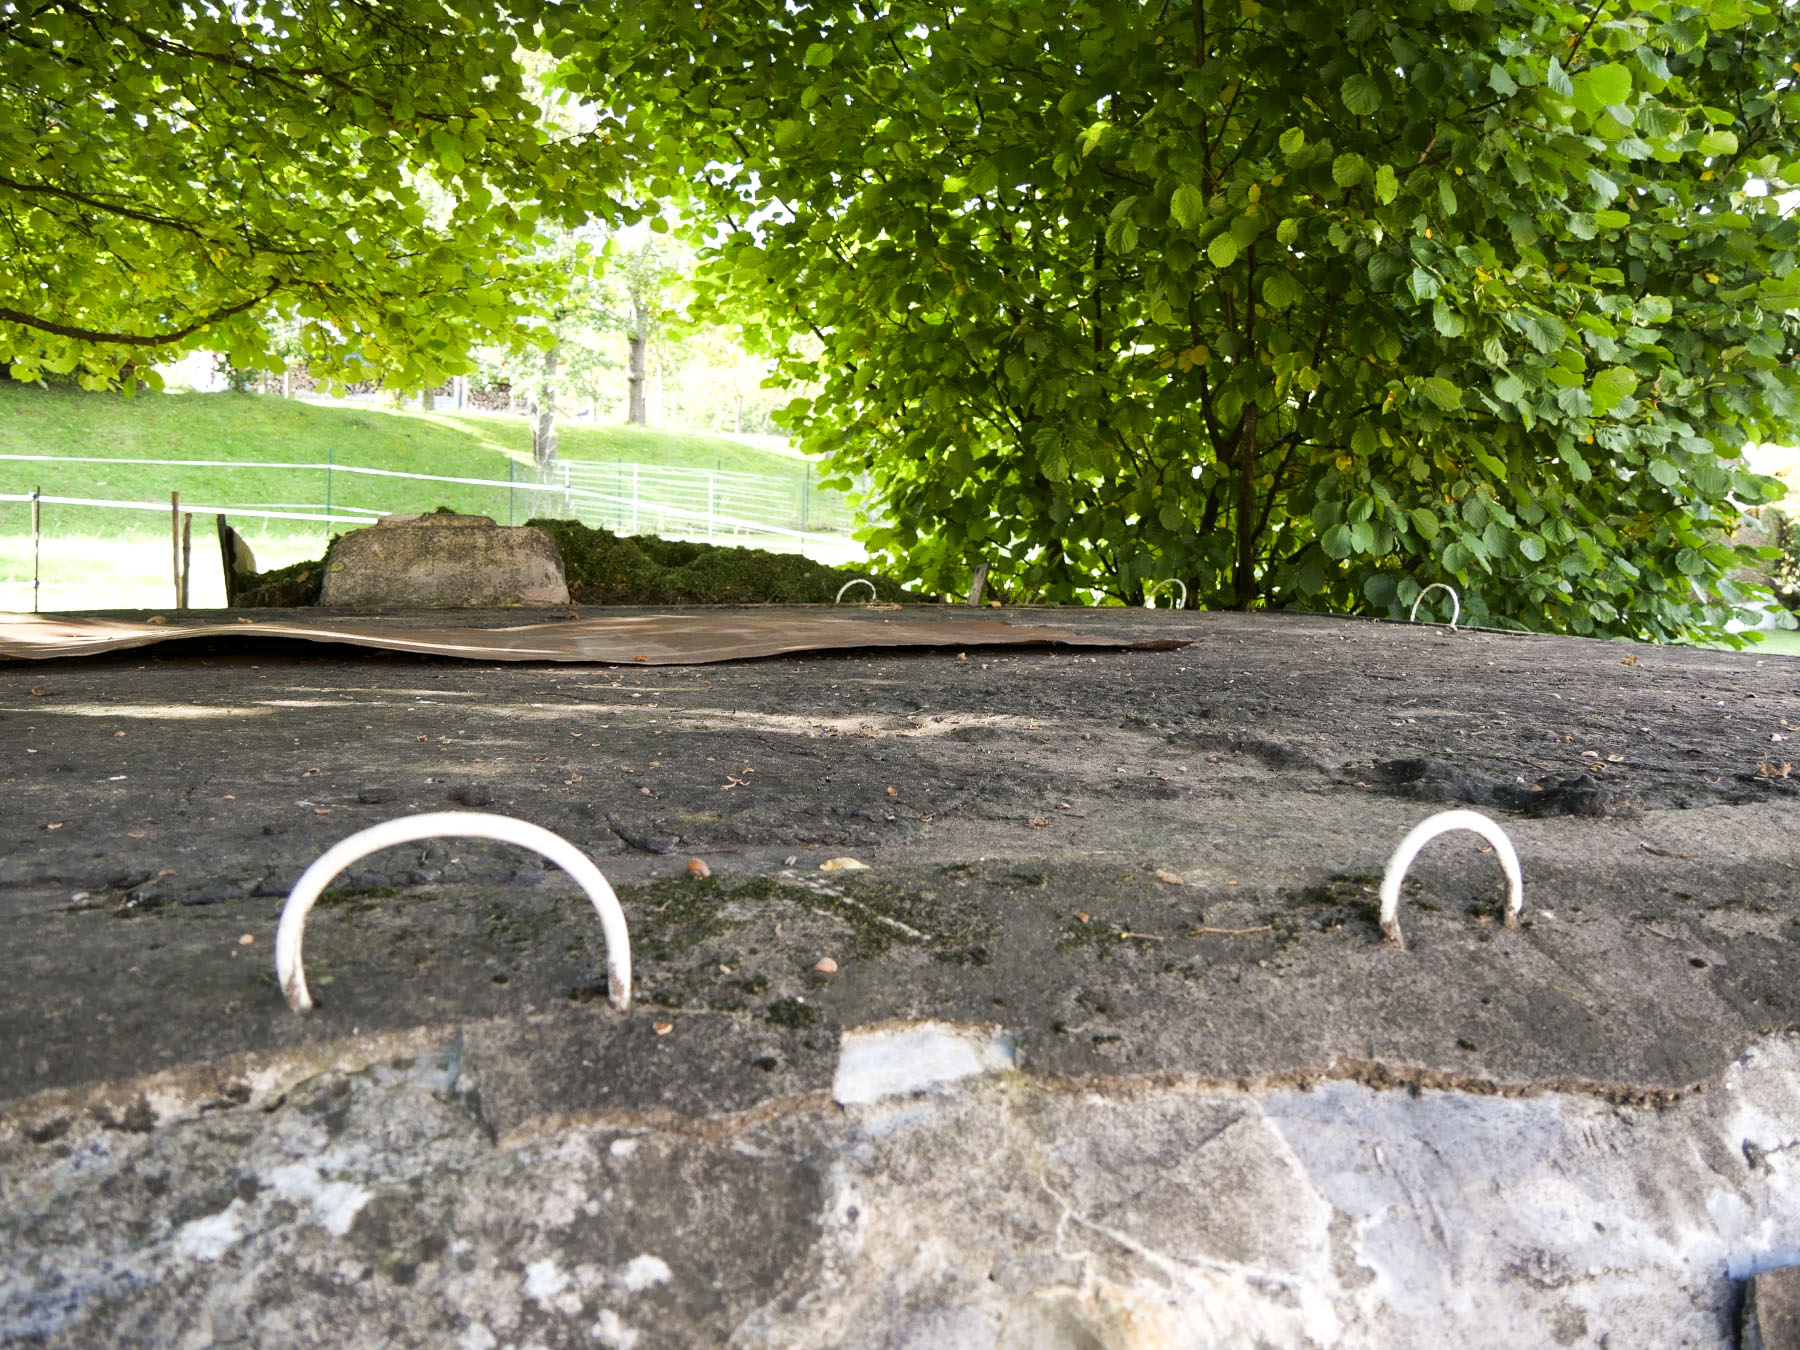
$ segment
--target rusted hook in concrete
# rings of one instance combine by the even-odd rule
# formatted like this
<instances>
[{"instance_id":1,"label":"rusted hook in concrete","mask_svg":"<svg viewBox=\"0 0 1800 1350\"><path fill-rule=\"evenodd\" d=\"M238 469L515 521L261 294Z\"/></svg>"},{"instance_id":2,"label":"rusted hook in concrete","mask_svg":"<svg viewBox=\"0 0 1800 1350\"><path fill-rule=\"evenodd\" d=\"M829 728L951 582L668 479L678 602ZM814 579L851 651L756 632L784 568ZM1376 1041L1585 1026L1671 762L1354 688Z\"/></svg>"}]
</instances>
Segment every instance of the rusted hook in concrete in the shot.
<instances>
[{"instance_id":1,"label":"rusted hook in concrete","mask_svg":"<svg viewBox=\"0 0 1800 1350\"><path fill-rule=\"evenodd\" d=\"M1457 591L1446 583L1431 583L1422 589L1412 605L1409 621L1416 622L1419 607L1425 596L1434 590L1444 590L1450 595L1453 608L1449 628L1451 632L1455 632L1460 618L1460 601Z\"/></svg>"},{"instance_id":2,"label":"rusted hook in concrete","mask_svg":"<svg viewBox=\"0 0 1800 1350\"><path fill-rule=\"evenodd\" d=\"M1468 830L1483 836L1494 846L1508 882L1508 894L1504 914L1504 925L1509 928L1516 927L1523 900L1522 873L1514 847L1502 827L1490 818L1475 811L1457 809L1437 813L1422 821L1408 833L1389 859L1380 887L1380 926L1389 944L1404 950L1405 944L1397 919L1397 909L1401 884L1408 869L1425 844L1439 834L1455 830Z\"/></svg>"},{"instance_id":3,"label":"rusted hook in concrete","mask_svg":"<svg viewBox=\"0 0 1800 1350\"><path fill-rule=\"evenodd\" d=\"M1166 578L1153 584L1146 589L1144 596L1144 608L1155 609L1154 598L1163 589L1170 586L1180 587L1180 596L1175 605L1176 610L1185 609L1188 593L1185 582L1178 578Z\"/></svg>"},{"instance_id":4,"label":"rusted hook in concrete","mask_svg":"<svg viewBox=\"0 0 1800 1350\"><path fill-rule=\"evenodd\" d=\"M390 820L355 833L336 844L308 867L288 895L279 920L275 953L276 979L291 1009L301 1014L313 1008L302 965L302 944L307 917L326 885L351 864L382 849L427 839L457 837L495 840L532 850L562 868L584 889L599 916L605 941L609 999L615 1010L628 1011L631 1004L631 955L628 928L617 897L602 874L583 852L555 833L534 824L506 816L476 812L432 812Z\"/></svg>"},{"instance_id":5,"label":"rusted hook in concrete","mask_svg":"<svg viewBox=\"0 0 1800 1350\"><path fill-rule=\"evenodd\" d=\"M841 603L846 592L853 587L858 585L865 586L870 590L871 598L869 603L873 603L879 599L878 591L871 580L859 576L847 582L838 589L833 604Z\"/></svg>"}]
</instances>

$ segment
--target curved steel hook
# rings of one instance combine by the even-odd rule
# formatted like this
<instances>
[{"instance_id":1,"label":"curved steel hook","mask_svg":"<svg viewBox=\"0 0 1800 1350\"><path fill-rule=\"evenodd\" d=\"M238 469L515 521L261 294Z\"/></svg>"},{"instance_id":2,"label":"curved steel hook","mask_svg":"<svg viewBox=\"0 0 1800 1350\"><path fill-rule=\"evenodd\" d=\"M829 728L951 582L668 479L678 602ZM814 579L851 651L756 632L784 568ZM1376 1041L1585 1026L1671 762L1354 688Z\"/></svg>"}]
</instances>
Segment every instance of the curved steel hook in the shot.
<instances>
[{"instance_id":1,"label":"curved steel hook","mask_svg":"<svg viewBox=\"0 0 1800 1350\"><path fill-rule=\"evenodd\" d=\"M879 594L872 581L863 577L857 577L845 583L839 589L834 600L834 605L842 602L845 592L858 585L867 586L871 593L871 604L879 599Z\"/></svg>"},{"instance_id":2,"label":"curved steel hook","mask_svg":"<svg viewBox=\"0 0 1800 1350\"><path fill-rule=\"evenodd\" d=\"M1155 608L1154 597L1164 588L1172 585L1180 588L1180 597L1175 606L1178 610L1185 609L1188 593L1185 582L1178 578L1166 578L1147 587L1144 596L1144 608Z\"/></svg>"},{"instance_id":3,"label":"curved steel hook","mask_svg":"<svg viewBox=\"0 0 1800 1350\"><path fill-rule=\"evenodd\" d=\"M1426 843L1437 835L1451 830L1468 830L1481 835L1494 845L1508 883L1508 896L1504 913L1504 925L1509 928L1515 927L1522 907L1522 875L1516 852L1506 832L1492 819L1478 812L1458 809L1436 813L1418 824L1406 835L1389 860L1380 887L1380 923L1384 936L1391 945L1404 949L1405 943L1397 920L1397 910L1400 888L1408 868Z\"/></svg>"},{"instance_id":4,"label":"curved steel hook","mask_svg":"<svg viewBox=\"0 0 1800 1350\"><path fill-rule=\"evenodd\" d=\"M1450 631L1455 632L1460 618L1460 601L1457 591L1446 583L1431 583L1422 589L1413 604L1409 621L1416 622L1418 609L1425 596L1433 590L1443 589L1450 595L1453 607L1452 615L1449 627Z\"/></svg>"},{"instance_id":5,"label":"curved steel hook","mask_svg":"<svg viewBox=\"0 0 1800 1350\"><path fill-rule=\"evenodd\" d=\"M302 968L302 944L307 916L327 884L349 865L370 854L392 846L440 837L482 838L512 844L535 851L567 872L585 890L601 920L606 946L609 999L617 1011L628 1011L631 1003L631 958L628 928L618 900L603 875L584 853L555 833L534 824L506 816L475 812L433 812L395 819L364 829L342 840L313 862L297 881L284 904L276 938L275 963L278 984L292 1010L303 1014L313 1006Z\"/></svg>"}]
</instances>

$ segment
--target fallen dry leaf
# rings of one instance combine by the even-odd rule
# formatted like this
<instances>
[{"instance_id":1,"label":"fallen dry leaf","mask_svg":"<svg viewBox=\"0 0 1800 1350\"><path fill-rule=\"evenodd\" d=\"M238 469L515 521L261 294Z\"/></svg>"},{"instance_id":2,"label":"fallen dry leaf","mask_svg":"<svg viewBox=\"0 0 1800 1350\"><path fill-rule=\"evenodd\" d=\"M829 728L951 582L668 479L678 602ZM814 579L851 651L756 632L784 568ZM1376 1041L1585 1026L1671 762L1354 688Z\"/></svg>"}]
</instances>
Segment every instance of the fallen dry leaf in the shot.
<instances>
[{"instance_id":1,"label":"fallen dry leaf","mask_svg":"<svg viewBox=\"0 0 1800 1350\"><path fill-rule=\"evenodd\" d=\"M852 857L845 857L830 858L819 865L818 870L829 871L841 871L870 870L869 865Z\"/></svg>"},{"instance_id":2,"label":"fallen dry leaf","mask_svg":"<svg viewBox=\"0 0 1800 1350\"><path fill-rule=\"evenodd\" d=\"M1184 878L1179 874L1170 870L1158 868L1154 874L1158 880L1168 885L1186 885Z\"/></svg>"},{"instance_id":3,"label":"fallen dry leaf","mask_svg":"<svg viewBox=\"0 0 1800 1350\"><path fill-rule=\"evenodd\" d=\"M648 656L640 654L633 657L633 661L636 663L648 663Z\"/></svg>"},{"instance_id":4,"label":"fallen dry leaf","mask_svg":"<svg viewBox=\"0 0 1800 1350\"><path fill-rule=\"evenodd\" d=\"M31 696L44 696L46 691L41 687L35 687L30 690Z\"/></svg>"},{"instance_id":5,"label":"fallen dry leaf","mask_svg":"<svg viewBox=\"0 0 1800 1350\"><path fill-rule=\"evenodd\" d=\"M134 839L142 839L146 837L146 831L134 831L132 832L128 832L128 837Z\"/></svg>"},{"instance_id":6,"label":"fallen dry leaf","mask_svg":"<svg viewBox=\"0 0 1800 1350\"><path fill-rule=\"evenodd\" d=\"M709 866L703 859L693 858L686 866L685 872L690 878L703 879L711 876L711 870Z\"/></svg>"},{"instance_id":7,"label":"fallen dry leaf","mask_svg":"<svg viewBox=\"0 0 1800 1350\"><path fill-rule=\"evenodd\" d=\"M665 1036L669 1034L673 1031L673 1024L669 1022L660 1021L653 1023L653 1030L657 1036Z\"/></svg>"},{"instance_id":8,"label":"fallen dry leaf","mask_svg":"<svg viewBox=\"0 0 1800 1350\"><path fill-rule=\"evenodd\" d=\"M1074 915L1078 922L1085 924L1089 923L1091 917L1088 913L1080 912Z\"/></svg>"},{"instance_id":9,"label":"fallen dry leaf","mask_svg":"<svg viewBox=\"0 0 1800 1350\"><path fill-rule=\"evenodd\" d=\"M46 824L45 829L51 831L60 830L63 826L64 822L51 822Z\"/></svg>"},{"instance_id":10,"label":"fallen dry leaf","mask_svg":"<svg viewBox=\"0 0 1800 1350\"><path fill-rule=\"evenodd\" d=\"M812 968L814 972L826 975L836 974L839 968L835 960L828 956L822 958L814 964Z\"/></svg>"},{"instance_id":11,"label":"fallen dry leaf","mask_svg":"<svg viewBox=\"0 0 1800 1350\"><path fill-rule=\"evenodd\" d=\"M166 868L160 870L157 874L158 879L170 877L177 875L176 870Z\"/></svg>"},{"instance_id":12,"label":"fallen dry leaf","mask_svg":"<svg viewBox=\"0 0 1800 1350\"><path fill-rule=\"evenodd\" d=\"M1790 763L1785 762L1778 764L1768 762L1759 762L1757 768L1759 775L1768 778L1788 778L1794 766Z\"/></svg>"},{"instance_id":13,"label":"fallen dry leaf","mask_svg":"<svg viewBox=\"0 0 1800 1350\"><path fill-rule=\"evenodd\" d=\"M146 622L160 625L168 623L166 617L161 615L156 615L148 618Z\"/></svg>"},{"instance_id":14,"label":"fallen dry leaf","mask_svg":"<svg viewBox=\"0 0 1800 1350\"><path fill-rule=\"evenodd\" d=\"M417 742L425 742L429 739L427 735L421 734L416 737Z\"/></svg>"},{"instance_id":15,"label":"fallen dry leaf","mask_svg":"<svg viewBox=\"0 0 1800 1350\"><path fill-rule=\"evenodd\" d=\"M244 933L238 940L239 946L247 946L254 945L255 941L254 935L249 933Z\"/></svg>"},{"instance_id":16,"label":"fallen dry leaf","mask_svg":"<svg viewBox=\"0 0 1800 1350\"><path fill-rule=\"evenodd\" d=\"M885 791L889 797L897 797L897 791L893 786L888 786ZM1780 739L1778 736L1776 739Z\"/></svg>"},{"instance_id":17,"label":"fallen dry leaf","mask_svg":"<svg viewBox=\"0 0 1800 1350\"><path fill-rule=\"evenodd\" d=\"M1028 823L1030 828L1047 828L1051 822L1045 817L1040 815L1031 817Z\"/></svg>"},{"instance_id":18,"label":"fallen dry leaf","mask_svg":"<svg viewBox=\"0 0 1800 1350\"><path fill-rule=\"evenodd\" d=\"M1620 664L1627 666L1638 664L1640 658L1635 655L1621 658Z\"/></svg>"}]
</instances>

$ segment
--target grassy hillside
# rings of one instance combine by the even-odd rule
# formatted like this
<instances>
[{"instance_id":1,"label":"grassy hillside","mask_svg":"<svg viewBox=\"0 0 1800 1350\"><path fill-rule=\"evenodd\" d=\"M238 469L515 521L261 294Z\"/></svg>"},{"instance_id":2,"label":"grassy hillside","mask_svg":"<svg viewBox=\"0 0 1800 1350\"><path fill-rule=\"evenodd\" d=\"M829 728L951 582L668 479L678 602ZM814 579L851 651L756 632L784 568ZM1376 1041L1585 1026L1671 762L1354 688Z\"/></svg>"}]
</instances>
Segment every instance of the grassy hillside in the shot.
<instances>
[{"instance_id":1,"label":"grassy hillside","mask_svg":"<svg viewBox=\"0 0 1800 1350\"><path fill-rule=\"evenodd\" d=\"M328 406L247 394L143 394L134 398L0 383L0 455L222 460L245 468L179 468L171 466L0 461L0 491L27 491L38 485L46 494L162 502L176 489L187 502L317 510L326 502L325 464L497 480L528 476L530 431L522 418L422 414L359 406ZM798 483L807 467L798 461L713 437L633 428L570 427L562 435L562 455L573 460L629 460L675 466L730 469ZM517 520L536 513L522 492L331 473L329 486L332 505L414 513L443 505L505 517L510 497ZM116 511L55 507L59 529L106 539L162 529L156 520ZM251 468L262 463L317 465L319 469Z\"/></svg>"},{"instance_id":2,"label":"grassy hillside","mask_svg":"<svg viewBox=\"0 0 1800 1350\"><path fill-rule=\"evenodd\" d=\"M176 490L187 507L231 507L306 512L362 510L412 513L445 505L511 522L564 513L562 494L530 490L530 431L523 418L407 412L359 404L326 405L244 394L146 393L132 398L62 388L42 389L0 379L0 456L55 456L51 461L0 458L0 491L166 504ZM44 608L169 603L169 514L49 504L43 507L42 574L56 589L43 597ZM630 462L757 474L786 491L797 491L809 469L801 460L715 437L637 428L571 426L562 429L561 454L568 461ZM348 525L233 517L265 568L318 556L329 534ZM31 564L28 506L0 502L0 608L29 608ZM212 519L196 518L193 604L218 603ZM520 480L517 488L428 483L342 472L347 466L498 481ZM222 460L218 467L177 467L148 460ZM78 457L133 460L137 463L82 463Z\"/></svg>"}]
</instances>

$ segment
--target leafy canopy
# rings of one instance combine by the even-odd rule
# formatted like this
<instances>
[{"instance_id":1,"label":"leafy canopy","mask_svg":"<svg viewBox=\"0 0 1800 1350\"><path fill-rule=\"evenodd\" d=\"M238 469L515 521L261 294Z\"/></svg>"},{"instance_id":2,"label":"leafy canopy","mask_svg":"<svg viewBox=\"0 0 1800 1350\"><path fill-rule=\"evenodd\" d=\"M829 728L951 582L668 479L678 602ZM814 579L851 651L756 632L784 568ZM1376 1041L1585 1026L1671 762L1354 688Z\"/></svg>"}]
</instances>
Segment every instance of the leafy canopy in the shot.
<instances>
[{"instance_id":1,"label":"leafy canopy","mask_svg":"<svg viewBox=\"0 0 1800 1350\"><path fill-rule=\"evenodd\" d=\"M764 336L791 378L824 380L824 392L787 410L807 444L872 477L886 520L866 536L902 576L957 592L978 560L1013 599L1068 600L1096 591L1134 602L1153 579L1179 575L1205 605L1281 604L1401 615L1426 583L1455 583L1474 621L1659 638L1720 628L1739 597L1729 536L1743 509L1780 491L1740 462L1744 442L1790 436L1796 421L1796 225L1775 197L1799 186L1794 10L1780 1L1408 0L1378 7L1240 0L972 0L956 6L743 0L727 7L589 3L552 38L569 86L620 109L619 143L635 162L730 224L714 255L714 285L768 316Z\"/></svg>"},{"instance_id":2,"label":"leafy canopy","mask_svg":"<svg viewBox=\"0 0 1800 1350\"><path fill-rule=\"evenodd\" d=\"M601 137L548 133L517 53L536 36L541 0L391 0L378 6L306 0L134 0L130 3L0 3L0 361L19 379L71 372L92 388L118 382L122 369L198 347L221 351L240 370L273 363L264 319L277 310L301 320L301 344L315 374L349 381L380 371L403 385L432 385L471 366L465 354L472 340L522 341L531 297L543 289L530 275L530 240L541 214L579 221L588 210L612 213L615 173Z\"/></svg>"}]
</instances>

